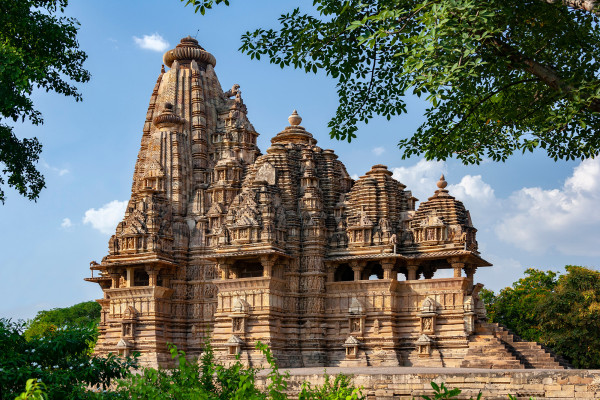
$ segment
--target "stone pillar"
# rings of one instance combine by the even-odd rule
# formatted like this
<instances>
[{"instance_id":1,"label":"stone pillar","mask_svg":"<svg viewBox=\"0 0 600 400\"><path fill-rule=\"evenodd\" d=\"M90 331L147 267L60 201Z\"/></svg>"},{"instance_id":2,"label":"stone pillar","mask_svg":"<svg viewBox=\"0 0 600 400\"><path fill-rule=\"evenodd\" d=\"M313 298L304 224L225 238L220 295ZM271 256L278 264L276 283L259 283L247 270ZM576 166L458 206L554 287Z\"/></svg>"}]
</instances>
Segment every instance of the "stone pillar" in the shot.
<instances>
[{"instance_id":1,"label":"stone pillar","mask_svg":"<svg viewBox=\"0 0 600 400\"><path fill-rule=\"evenodd\" d=\"M261 257L261 263L263 267L263 277L271 277L273 272L273 267L275 263L275 258L273 257Z\"/></svg>"},{"instance_id":2,"label":"stone pillar","mask_svg":"<svg viewBox=\"0 0 600 400\"><path fill-rule=\"evenodd\" d=\"M133 287L134 285L134 269L133 267L129 267L126 271L126 287Z\"/></svg>"},{"instance_id":3,"label":"stone pillar","mask_svg":"<svg viewBox=\"0 0 600 400\"><path fill-rule=\"evenodd\" d=\"M364 268L364 263L355 262L351 262L350 265L352 269L354 272L354 281L358 281L361 280L361 275Z\"/></svg>"},{"instance_id":4,"label":"stone pillar","mask_svg":"<svg viewBox=\"0 0 600 400\"><path fill-rule=\"evenodd\" d=\"M477 268L475 265L468 265L464 267L467 279L468 279L469 285L473 285L474 279L474 275Z\"/></svg>"},{"instance_id":5,"label":"stone pillar","mask_svg":"<svg viewBox=\"0 0 600 400\"><path fill-rule=\"evenodd\" d=\"M157 286L157 279L159 271L156 269L152 267L146 267L146 272L148 273L149 279L149 283L148 285L152 287L153 286Z\"/></svg>"},{"instance_id":6,"label":"stone pillar","mask_svg":"<svg viewBox=\"0 0 600 400\"><path fill-rule=\"evenodd\" d=\"M383 278L384 279L398 279L396 278L398 277L393 274L393 269L395 265L395 260L393 259L387 259L389 260L384 260L381 264L384 271Z\"/></svg>"},{"instance_id":7,"label":"stone pillar","mask_svg":"<svg viewBox=\"0 0 600 400\"><path fill-rule=\"evenodd\" d=\"M230 269L230 264L223 262L218 262L217 265L221 272L221 279L225 280L228 279L229 279Z\"/></svg>"},{"instance_id":8,"label":"stone pillar","mask_svg":"<svg viewBox=\"0 0 600 400\"><path fill-rule=\"evenodd\" d=\"M454 278L461 277L461 271L464 267L465 265L464 263L456 262L452 262L451 265L454 271Z\"/></svg>"},{"instance_id":9,"label":"stone pillar","mask_svg":"<svg viewBox=\"0 0 600 400\"><path fill-rule=\"evenodd\" d=\"M428 266L423 269L423 275L425 279L432 279L436 270L435 268L431 266Z\"/></svg>"},{"instance_id":10,"label":"stone pillar","mask_svg":"<svg viewBox=\"0 0 600 400\"><path fill-rule=\"evenodd\" d=\"M112 273L108 274L110 275L112 281L111 288L119 288L120 276L120 274L118 273Z\"/></svg>"},{"instance_id":11,"label":"stone pillar","mask_svg":"<svg viewBox=\"0 0 600 400\"><path fill-rule=\"evenodd\" d=\"M408 280L417 280L417 271L419 266L414 264L410 265L407 265L408 274L407 279Z\"/></svg>"},{"instance_id":12,"label":"stone pillar","mask_svg":"<svg viewBox=\"0 0 600 400\"><path fill-rule=\"evenodd\" d=\"M327 282L334 282L335 280L335 272L337 268L338 264L332 263L326 263L325 266L327 275L326 280L327 278Z\"/></svg>"}]
</instances>

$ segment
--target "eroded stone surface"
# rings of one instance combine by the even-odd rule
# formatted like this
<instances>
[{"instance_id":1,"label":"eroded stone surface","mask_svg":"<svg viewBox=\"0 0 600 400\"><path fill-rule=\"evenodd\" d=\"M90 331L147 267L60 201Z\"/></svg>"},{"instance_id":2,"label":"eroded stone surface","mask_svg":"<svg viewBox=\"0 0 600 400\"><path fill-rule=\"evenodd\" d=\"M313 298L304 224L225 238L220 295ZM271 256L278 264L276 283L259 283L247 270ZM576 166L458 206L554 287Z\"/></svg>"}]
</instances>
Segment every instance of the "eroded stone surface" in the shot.
<instances>
[{"instance_id":1,"label":"eroded stone surface","mask_svg":"<svg viewBox=\"0 0 600 400\"><path fill-rule=\"evenodd\" d=\"M151 96L133 178L132 193L124 218L109 241L109 253L100 263L89 266L101 275L86 280L99 283L103 291L100 337L95 351L100 354L140 352L146 365L166 365L171 360L165 344L172 342L191 356L199 356L207 334L220 361L229 362L239 355L244 362L259 366L266 360L254 347L258 340L269 345L283 367L340 366L467 366L476 361L478 367L525 367L497 330L484 328L485 313L473 277L477 268L490 266L478 253L475 230L465 206L449 194L443 175L434 194L415 211L416 198L382 165L377 165L354 182L332 150L321 150L295 110L289 119L289 125L276 135L263 156L256 145L257 132L249 121L239 84L224 93L214 71L216 59L189 37L163 57L170 70L162 69ZM440 269L452 269L455 277L439 279L434 276ZM484 352L479 345L489 339L495 350ZM545 351L531 347L520 347L534 355Z\"/></svg>"}]
</instances>

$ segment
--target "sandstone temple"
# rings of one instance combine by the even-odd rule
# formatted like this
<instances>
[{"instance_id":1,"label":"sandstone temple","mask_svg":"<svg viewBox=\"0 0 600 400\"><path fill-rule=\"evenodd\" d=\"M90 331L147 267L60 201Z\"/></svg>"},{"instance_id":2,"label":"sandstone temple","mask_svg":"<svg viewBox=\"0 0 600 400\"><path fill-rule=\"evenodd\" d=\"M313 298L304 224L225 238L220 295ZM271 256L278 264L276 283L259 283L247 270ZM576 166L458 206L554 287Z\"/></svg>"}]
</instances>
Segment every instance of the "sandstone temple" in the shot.
<instances>
[{"instance_id":1,"label":"sandstone temple","mask_svg":"<svg viewBox=\"0 0 600 400\"><path fill-rule=\"evenodd\" d=\"M189 36L164 54L164 64L151 96L133 177L132 193L124 217L109 242L109 254L99 263L91 262L92 277L85 280L98 283L103 290L100 336L95 350L98 354L139 352L145 365L168 365L171 359L166 343L173 343L190 356L199 356L208 337L219 361L228 362L238 358L251 365L265 364L262 354L254 348L257 341L268 344L282 367L337 366L432 366L502 368L563 368L559 363L538 345L521 341L503 328L486 322L485 310L477 294L483 285L473 283L477 269L491 266L479 255L475 228L464 205L450 194L443 175L429 198L416 208L417 198L382 165L376 165L355 181L332 150L321 149L295 110L288 119L289 125L271 139L271 145L263 155L256 145L257 133L248 119L239 84L224 92L214 71L216 59ZM443 269L454 271L451 278L435 277Z\"/></svg>"}]
</instances>

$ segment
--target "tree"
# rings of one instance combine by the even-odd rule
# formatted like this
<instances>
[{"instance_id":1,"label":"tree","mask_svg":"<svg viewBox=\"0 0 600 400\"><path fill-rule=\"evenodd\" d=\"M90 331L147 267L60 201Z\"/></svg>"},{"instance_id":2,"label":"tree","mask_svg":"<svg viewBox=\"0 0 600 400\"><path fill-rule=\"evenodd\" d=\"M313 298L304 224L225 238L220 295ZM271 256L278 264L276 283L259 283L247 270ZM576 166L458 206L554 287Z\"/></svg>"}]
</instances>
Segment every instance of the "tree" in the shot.
<instances>
[{"instance_id":1,"label":"tree","mask_svg":"<svg viewBox=\"0 0 600 400\"><path fill-rule=\"evenodd\" d=\"M126 377L129 373L130 368L138 368L137 361L133 358L119 358L112 355L105 357L91 356L90 345L97 339L97 330L90 327L67 327L58 329L43 336L39 336L26 340L22 333L24 325L0 318L0 396L2 400L13 400L25 387L29 379L41 380L46 387L49 400L80 399L95 398L94 393L89 391L89 387L97 389L107 389L113 380Z\"/></svg>"},{"instance_id":2,"label":"tree","mask_svg":"<svg viewBox=\"0 0 600 400\"><path fill-rule=\"evenodd\" d=\"M567 273L559 277L556 287L540 304L538 308L540 315L541 341L561 355L571 360L576 368L588 368L596 369L600 368L600 272L579 266L566 266Z\"/></svg>"},{"instance_id":3,"label":"tree","mask_svg":"<svg viewBox=\"0 0 600 400\"><path fill-rule=\"evenodd\" d=\"M42 114L34 108L31 96L34 88L42 89L73 97L78 101L82 99L81 95L68 80L80 83L87 82L90 78L89 72L82 67L87 55L79 47L76 37L79 25L77 19L56 15L63 12L69 0L21 0L0 2L0 195L0 201L5 202L5 195L1 185L8 184L30 200L37 199L41 190L45 187L45 180L35 166L42 148L37 138L19 139L13 131L13 127L6 124L3 120L23 121L28 120L35 125L43 124Z\"/></svg>"},{"instance_id":4,"label":"tree","mask_svg":"<svg viewBox=\"0 0 600 400\"><path fill-rule=\"evenodd\" d=\"M524 272L526 276L514 283L512 288L504 288L496 296L492 291L482 290L481 296L485 303L489 321L503 324L525 340L539 342L553 349L555 353L566 358L577 368L600 368L600 272L592 269L576 266L566 266L564 274L559 275L555 272L529 269Z\"/></svg>"},{"instance_id":5,"label":"tree","mask_svg":"<svg viewBox=\"0 0 600 400\"><path fill-rule=\"evenodd\" d=\"M359 0L313 0L316 16L301 12L299 7L279 18L279 29L258 29L243 35L240 50L253 58L267 57L271 63L316 73L322 71L336 79L340 105L329 123L331 137L349 141L356 136L359 121L366 123L377 114L389 118L406 112L405 96L409 94L424 95L431 105L426 112L427 120L410 137L399 140L404 158L422 154L428 159L444 160L453 156L465 163L479 163L485 157L502 162L516 151L531 151L541 147L554 160L593 157L600 153L600 31L600 7L595 0L526 0L515 2L496 0L379 0L366 2ZM202 13L216 4L229 4L229 0L182 0Z\"/></svg>"},{"instance_id":6,"label":"tree","mask_svg":"<svg viewBox=\"0 0 600 400\"><path fill-rule=\"evenodd\" d=\"M26 329L23 336L28 340L36 336L42 336L59 328L69 326L95 326L99 323L100 319L101 306L95 301L88 301L64 308L55 308L51 310L47 310L39 311L33 319L27 322Z\"/></svg>"},{"instance_id":7,"label":"tree","mask_svg":"<svg viewBox=\"0 0 600 400\"><path fill-rule=\"evenodd\" d=\"M525 277L520 279L511 286L501 290L496 297L491 290L483 289L480 294L486 306L488 318L491 322L498 322L510 329L526 340L540 342L541 336L539 306L555 288L557 283L557 273L552 271L543 271L530 268L525 271Z\"/></svg>"}]
</instances>

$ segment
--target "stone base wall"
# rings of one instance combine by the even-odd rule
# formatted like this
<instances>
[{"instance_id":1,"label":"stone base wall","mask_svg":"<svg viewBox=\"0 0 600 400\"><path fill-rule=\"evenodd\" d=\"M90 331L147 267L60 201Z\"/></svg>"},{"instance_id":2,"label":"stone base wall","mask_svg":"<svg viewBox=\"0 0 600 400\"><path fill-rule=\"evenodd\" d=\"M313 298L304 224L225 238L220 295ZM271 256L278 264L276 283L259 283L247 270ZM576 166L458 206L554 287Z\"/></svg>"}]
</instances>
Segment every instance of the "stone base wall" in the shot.
<instances>
[{"instance_id":1,"label":"stone base wall","mask_svg":"<svg viewBox=\"0 0 600 400\"><path fill-rule=\"evenodd\" d=\"M353 376L353 381L356 386L361 387L368 400L379 400L420 399L424 395L432 397L433 391L430 382L443 383L449 388L459 388L462 392L458 399L475 399L481 391L483 400L508 399L509 394L519 399L585 399L600 399L600 370L506 370L490 371L473 369L467 370L436 368L403 368L327 368L327 374L334 376L339 373ZM316 368L290 369L289 392L294 395L298 393L303 382L307 381L313 385L323 385L325 380L323 371ZM264 371L259 380L259 385L265 385Z\"/></svg>"}]
</instances>

